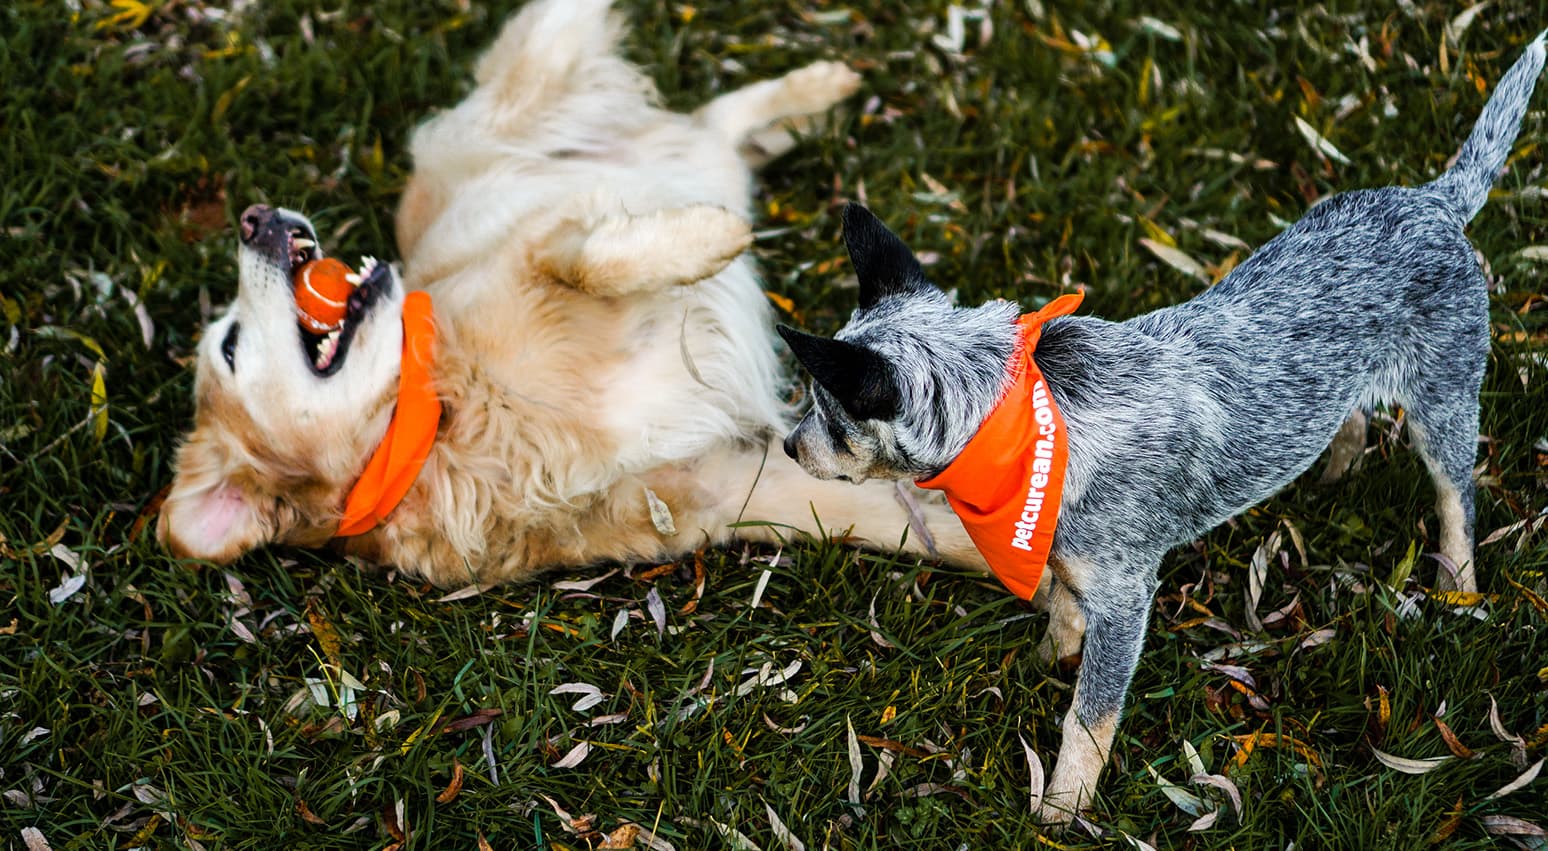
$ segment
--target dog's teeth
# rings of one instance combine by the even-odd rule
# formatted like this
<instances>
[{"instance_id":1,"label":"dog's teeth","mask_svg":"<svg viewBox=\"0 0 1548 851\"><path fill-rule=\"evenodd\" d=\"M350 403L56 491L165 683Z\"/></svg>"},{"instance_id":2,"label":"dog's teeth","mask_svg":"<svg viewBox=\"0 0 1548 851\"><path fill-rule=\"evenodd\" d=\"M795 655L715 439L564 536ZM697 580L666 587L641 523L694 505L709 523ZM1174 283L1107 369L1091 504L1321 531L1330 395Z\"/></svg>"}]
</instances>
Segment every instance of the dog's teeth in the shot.
<instances>
[{"instance_id":1,"label":"dog's teeth","mask_svg":"<svg viewBox=\"0 0 1548 851\"><path fill-rule=\"evenodd\" d=\"M316 242L312 240L303 238L296 238L292 240L292 245L299 248L309 249L316 246Z\"/></svg>"},{"instance_id":2,"label":"dog's teeth","mask_svg":"<svg viewBox=\"0 0 1548 851\"><path fill-rule=\"evenodd\" d=\"M353 286L359 286L363 280L359 274L353 273L349 273L344 276L346 281Z\"/></svg>"}]
</instances>

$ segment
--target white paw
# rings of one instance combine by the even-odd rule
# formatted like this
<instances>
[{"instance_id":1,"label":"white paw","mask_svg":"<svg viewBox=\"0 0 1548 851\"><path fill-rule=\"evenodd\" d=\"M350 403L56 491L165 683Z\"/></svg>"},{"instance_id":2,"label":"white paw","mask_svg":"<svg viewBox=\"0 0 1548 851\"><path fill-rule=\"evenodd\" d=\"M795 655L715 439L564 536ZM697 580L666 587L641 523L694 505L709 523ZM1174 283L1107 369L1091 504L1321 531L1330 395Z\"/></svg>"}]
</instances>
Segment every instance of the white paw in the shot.
<instances>
[{"instance_id":1,"label":"white paw","mask_svg":"<svg viewBox=\"0 0 1548 851\"><path fill-rule=\"evenodd\" d=\"M802 98L822 103L814 112L848 98L858 90L861 82L861 75L840 61L819 61L791 73L787 76L787 82Z\"/></svg>"}]
</instances>

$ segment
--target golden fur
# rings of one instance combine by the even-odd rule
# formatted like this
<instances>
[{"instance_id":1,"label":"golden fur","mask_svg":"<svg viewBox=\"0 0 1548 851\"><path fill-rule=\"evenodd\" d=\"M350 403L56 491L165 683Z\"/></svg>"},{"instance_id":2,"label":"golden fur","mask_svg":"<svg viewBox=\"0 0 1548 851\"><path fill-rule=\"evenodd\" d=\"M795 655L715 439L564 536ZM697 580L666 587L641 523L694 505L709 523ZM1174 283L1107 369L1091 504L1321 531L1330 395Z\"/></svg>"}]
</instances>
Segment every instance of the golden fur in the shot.
<instances>
[{"instance_id":1,"label":"golden fur","mask_svg":"<svg viewBox=\"0 0 1548 851\"><path fill-rule=\"evenodd\" d=\"M748 259L751 169L793 145L792 128L806 129L858 87L858 76L839 63L820 63L722 95L690 116L661 110L648 80L613 53L621 25L604 0L538 0L512 19L476 67L478 86L462 104L427 121L412 140L416 171L400 202L397 237L404 262L398 295L372 309L339 373L324 379L289 364L296 334L277 272L244 249L237 300L200 344L194 430L178 451L175 482L160 519L160 536L178 554L224 562L270 541L317 547L333 537L346 493L385 430L395 400L400 289L425 289L434 299L439 334L434 383L445 407L430 459L401 505L375 531L341 541L344 550L444 586L493 585L560 567L667 559L737 536L764 539L821 526L890 549L908 530L908 515L893 482L857 486L811 479L769 442L789 427L788 383L775 355L770 312ZM920 509L940 556L959 563L983 564L949 508L920 494ZM650 517L646 488L670 508L677 534L662 534ZM219 337L241 323L234 366L223 363ZM906 549L925 550L916 531ZM732 529L739 520L771 524Z\"/></svg>"}]
</instances>

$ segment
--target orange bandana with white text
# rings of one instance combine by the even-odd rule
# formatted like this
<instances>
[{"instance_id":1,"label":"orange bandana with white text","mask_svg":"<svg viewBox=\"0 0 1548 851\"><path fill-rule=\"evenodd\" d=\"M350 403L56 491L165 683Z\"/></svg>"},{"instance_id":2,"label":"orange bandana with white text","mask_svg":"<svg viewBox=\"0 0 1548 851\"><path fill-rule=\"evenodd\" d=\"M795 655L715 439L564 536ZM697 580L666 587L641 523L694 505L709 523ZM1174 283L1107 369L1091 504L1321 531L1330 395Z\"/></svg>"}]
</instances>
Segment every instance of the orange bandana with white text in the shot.
<instances>
[{"instance_id":1,"label":"orange bandana with white text","mask_svg":"<svg viewBox=\"0 0 1548 851\"><path fill-rule=\"evenodd\" d=\"M1008 365L1011 382L1006 392L959 455L939 475L915 482L921 488L941 490L993 572L1014 595L1029 601L1036 592L1052 546L1059 513L1068 447L1064 421L1033 356L1044 322L1074 312L1083 297L1078 293L1061 297L1019 320L1021 340Z\"/></svg>"},{"instance_id":2,"label":"orange bandana with white text","mask_svg":"<svg viewBox=\"0 0 1548 851\"><path fill-rule=\"evenodd\" d=\"M403 349L400 365L399 392L395 410L387 431L347 498L344 515L336 534L341 537L363 534L372 530L399 504L418 475L429 454L439 427L441 403L432 385L435 330L430 297L424 291L408 293L402 305Z\"/></svg>"}]
</instances>

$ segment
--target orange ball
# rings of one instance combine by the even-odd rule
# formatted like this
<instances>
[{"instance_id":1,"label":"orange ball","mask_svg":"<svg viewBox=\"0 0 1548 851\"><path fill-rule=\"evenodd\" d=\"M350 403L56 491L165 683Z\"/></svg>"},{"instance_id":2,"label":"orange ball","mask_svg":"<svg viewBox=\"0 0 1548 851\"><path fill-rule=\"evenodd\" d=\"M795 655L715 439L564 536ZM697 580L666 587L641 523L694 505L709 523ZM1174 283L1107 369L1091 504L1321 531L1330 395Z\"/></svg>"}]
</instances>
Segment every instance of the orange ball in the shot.
<instances>
[{"instance_id":1,"label":"orange ball","mask_svg":"<svg viewBox=\"0 0 1548 851\"><path fill-rule=\"evenodd\" d=\"M348 299L354 288L346 277L355 274L347 265L333 258L324 258L307 262L297 269L293 277L294 295L300 324L307 329L320 334L334 330L342 324Z\"/></svg>"}]
</instances>

